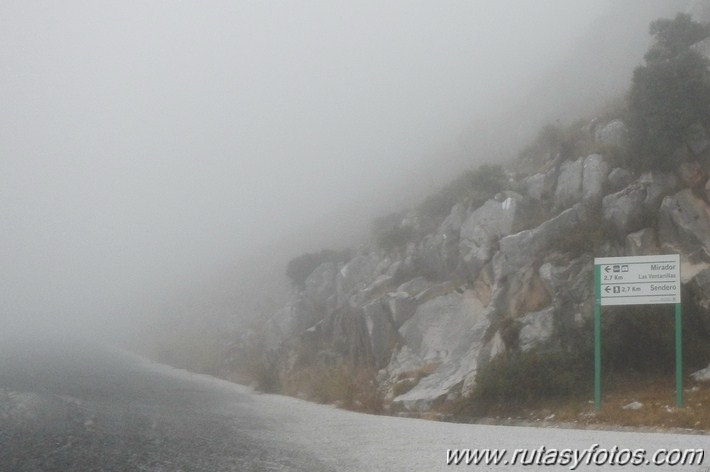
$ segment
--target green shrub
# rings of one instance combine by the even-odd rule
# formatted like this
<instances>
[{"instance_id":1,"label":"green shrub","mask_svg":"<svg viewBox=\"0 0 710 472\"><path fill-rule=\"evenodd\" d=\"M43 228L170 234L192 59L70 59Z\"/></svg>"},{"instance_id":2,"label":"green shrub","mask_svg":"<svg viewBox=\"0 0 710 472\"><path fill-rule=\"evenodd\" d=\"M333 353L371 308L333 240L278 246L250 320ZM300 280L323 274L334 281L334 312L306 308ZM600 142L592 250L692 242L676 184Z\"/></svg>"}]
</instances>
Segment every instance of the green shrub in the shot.
<instances>
[{"instance_id":1,"label":"green shrub","mask_svg":"<svg viewBox=\"0 0 710 472\"><path fill-rule=\"evenodd\" d=\"M493 407L503 405L507 407L521 407L545 399L571 395L589 388L591 382L593 365L590 357L554 350L536 348L526 352L510 351L495 358L478 371L473 396L474 401L485 407Z\"/></svg>"},{"instance_id":2,"label":"green shrub","mask_svg":"<svg viewBox=\"0 0 710 472\"><path fill-rule=\"evenodd\" d=\"M375 380L376 372L372 369L343 362L332 365L311 365L294 371L284 382L283 392L290 395L304 396L311 400L323 403L335 403L347 409L377 413L382 411L382 399Z\"/></svg>"},{"instance_id":3,"label":"green shrub","mask_svg":"<svg viewBox=\"0 0 710 472\"><path fill-rule=\"evenodd\" d=\"M395 250L403 250L409 242L413 241L415 236L414 231L411 227L399 225L386 229L379 233L375 237L377 246L387 252L391 252Z\"/></svg>"},{"instance_id":4,"label":"green shrub","mask_svg":"<svg viewBox=\"0 0 710 472\"><path fill-rule=\"evenodd\" d=\"M678 164L673 154L684 145L694 126L700 125L706 128L710 122L710 76L708 60L689 48L692 44L708 35L707 27L691 20L688 15L679 14L674 20L661 19L651 23L650 31L656 40L646 55L646 64L635 69L628 99L628 121L632 151L629 157L629 165L640 170L656 169L671 170Z\"/></svg>"},{"instance_id":5,"label":"green shrub","mask_svg":"<svg viewBox=\"0 0 710 472\"><path fill-rule=\"evenodd\" d=\"M448 215L452 207L457 203L465 203L474 206L479 206L499 192L508 188L508 178L502 166L490 164L484 164L477 168L466 171L452 181L436 193L428 197L419 205L418 210L420 215L430 219L440 219Z\"/></svg>"},{"instance_id":6,"label":"green shrub","mask_svg":"<svg viewBox=\"0 0 710 472\"><path fill-rule=\"evenodd\" d=\"M547 159L559 156L564 159L570 159L596 151L592 146L593 139L585 121L580 120L564 127L556 124L548 124L543 127L530 145L523 149L518 157L519 161L530 166L529 171L536 171Z\"/></svg>"},{"instance_id":7,"label":"green shrub","mask_svg":"<svg viewBox=\"0 0 710 472\"><path fill-rule=\"evenodd\" d=\"M690 15L680 13L673 19L657 19L650 24L649 33L656 39L644 57L647 62L659 62L672 59L686 51L689 47L697 42L702 40L710 35L710 26L693 21Z\"/></svg>"},{"instance_id":8,"label":"green shrub","mask_svg":"<svg viewBox=\"0 0 710 472\"><path fill-rule=\"evenodd\" d=\"M335 262L333 263L345 262L350 258L350 254L349 250L337 251L325 249L317 253L305 253L290 260L287 265L286 270L286 274L294 287L300 290L304 289L306 280L318 266L326 262Z\"/></svg>"},{"instance_id":9,"label":"green shrub","mask_svg":"<svg viewBox=\"0 0 710 472\"><path fill-rule=\"evenodd\" d=\"M603 312L602 349L602 361L604 365L604 371L609 373L632 372L647 374L673 374L675 367L675 323L672 305L646 305L636 306L605 307ZM694 366L698 368L706 366L709 360L708 333L704 332L703 325L692 303L686 302L683 316L683 338L684 364L689 367Z\"/></svg>"}]
</instances>

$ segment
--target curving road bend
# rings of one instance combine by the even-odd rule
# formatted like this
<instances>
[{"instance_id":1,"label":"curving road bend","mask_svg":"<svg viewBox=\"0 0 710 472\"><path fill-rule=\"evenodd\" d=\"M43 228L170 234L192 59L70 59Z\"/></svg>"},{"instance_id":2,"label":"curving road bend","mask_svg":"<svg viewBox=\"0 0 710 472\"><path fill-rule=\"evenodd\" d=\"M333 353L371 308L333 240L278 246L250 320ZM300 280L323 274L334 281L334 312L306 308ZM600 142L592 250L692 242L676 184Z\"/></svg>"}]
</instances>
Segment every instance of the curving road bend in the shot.
<instances>
[{"instance_id":1,"label":"curving road bend","mask_svg":"<svg viewBox=\"0 0 710 472\"><path fill-rule=\"evenodd\" d=\"M117 350L74 340L67 342L1 342L0 347L0 472L51 471L163 471L167 472L274 471L429 471L458 469L507 471L536 470L540 467L515 464L488 466L446 466L447 449L464 448L567 448L587 449L598 443L600 448L643 448L652 452L660 448L698 448L710 453L710 440L707 436L550 429L455 424L357 414L281 396L255 394L241 386L157 364ZM703 465L634 467L581 465L574 470L635 470L710 471L710 456ZM571 470L570 465L544 467L548 470Z\"/></svg>"}]
</instances>

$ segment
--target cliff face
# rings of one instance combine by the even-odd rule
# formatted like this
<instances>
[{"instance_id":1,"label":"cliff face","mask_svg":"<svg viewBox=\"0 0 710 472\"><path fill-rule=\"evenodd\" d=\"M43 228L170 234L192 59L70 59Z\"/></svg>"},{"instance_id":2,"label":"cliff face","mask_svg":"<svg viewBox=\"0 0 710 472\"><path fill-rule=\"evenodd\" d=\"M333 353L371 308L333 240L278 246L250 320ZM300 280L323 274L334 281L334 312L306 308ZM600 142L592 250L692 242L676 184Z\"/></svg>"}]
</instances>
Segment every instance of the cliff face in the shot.
<instances>
[{"instance_id":1,"label":"cliff face","mask_svg":"<svg viewBox=\"0 0 710 472\"><path fill-rule=\"evenodd\" d=\"M334 372L333 365L350 367L348 383L368 382L393 408L422 411L472 392L480 370L500 354L545 351L574 356L592 349L593 283L593 258L598 257L680 253L684 303L694 341L704 342L699 362L707 362L710 321L710 133L700 121L684 131L680 147L659 168L674 170L637 172L622 165L641 167L630 157L630 131L621 119L606 117L571 128L542 134L504 174L491 167L455 183L476 188L474 193L459 194L453 205L450 194L430 205L378 220L373 239L346 257L341 255L305 272L289 304L271 316L258 333L242 340L241 352L258 350L275 384L288 385L288 392L299 394L303 385L292 379L313 379L313 371ZM618 316L604 319L605 329L615 331ZM702 41L692 47L705 55L706 44ZM488 189L490 199L481 198L481 189ZM360 378L357 373L364 370L375 374ZM629 335L629 324L616 330Z\"/></svg>"},{"instance_id":2,"label":"cliff face","mask_svg":"<svg viewBox=\"0 0 710 472\"><path fill-rule=\"evenodd\" d=\"M479 206L456 204L435 228L414 210L399 217L394 223L414 235L406 245L386 251L372 243L361 246L349 261L342 263L325 262L311 273L301 291L266 324L266 344L281 379L310 366L347 362L377 370L377 386L394 407L424 411L444 400L467 394L475 384L477 369L506 350L526 351L538 347L573 352L591 344L590 322L593 309L593 257L671 253L681 254L684 291L708 333L710 329L710 190L706 169L710 169L710 143L704 130L700 139L693 143L691 154L675 173L649 172L637 175L613 165L613 159L602 154L568 157L545 155L518 167L533 170L511 177L510 186L518 191L503 191ZM586 129L599 149L623 146L627 131L623 121L590 124Z\"/></svg>"}]
</instances>

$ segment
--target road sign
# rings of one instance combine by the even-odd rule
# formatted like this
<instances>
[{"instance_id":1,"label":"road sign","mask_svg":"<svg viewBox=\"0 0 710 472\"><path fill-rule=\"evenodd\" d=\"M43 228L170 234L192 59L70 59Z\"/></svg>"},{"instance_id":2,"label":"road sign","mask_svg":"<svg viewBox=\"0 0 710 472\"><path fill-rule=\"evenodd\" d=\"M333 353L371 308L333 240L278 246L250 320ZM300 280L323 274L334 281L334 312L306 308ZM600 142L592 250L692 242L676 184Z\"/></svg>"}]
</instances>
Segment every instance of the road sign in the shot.
<instances>
[{"instance_id":1,"label":"road sign","mask_svg":"<svg viewBox=\"0 0 710 472\"><path fill-rule=\"evenodd\" d=\"M616 305L675 304L675 341L676 385L676 407L683 406L682 372L682 320L681 297L680 260L679 254L669 255L594 258L594 291L595 295L594 322L595 350L595 407L598 411L601 407L601 306Z\"/></svg>"},{"instance_id":2,"label":"road sign","mask_svg":"<svg viewBox=\"0 0 710 472\"><path fill-rule=\"evenodd\" d=\"M676 304L681 302L680 255L673 255L595 258L595 266L599 266L599 289L597 295L602 306L642 304Z\"/></svg>"}]
</instances>

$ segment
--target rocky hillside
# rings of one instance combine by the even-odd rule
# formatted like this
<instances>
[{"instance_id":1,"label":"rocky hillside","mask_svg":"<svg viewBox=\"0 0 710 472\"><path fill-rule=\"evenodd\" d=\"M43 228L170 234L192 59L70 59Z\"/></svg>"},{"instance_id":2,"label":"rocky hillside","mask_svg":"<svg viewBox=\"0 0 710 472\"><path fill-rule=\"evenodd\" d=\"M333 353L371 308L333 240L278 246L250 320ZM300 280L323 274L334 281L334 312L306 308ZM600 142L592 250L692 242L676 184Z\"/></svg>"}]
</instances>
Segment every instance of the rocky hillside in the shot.
<instances>
[{"instance_id":1,"label":"rocky hillside","mask_svg":"<svg viewBox=\"0 0 710 472\"><path fill-rule=\"evenodd\" d=\"M376 226L372 239L346 255L323 259L307 276L286 305L256 330L246 332L232 350L231 366L250 364L263 387L314 397L307 385L316 381L316 371L331 376L343 365L351 382L366 383L392 409L426 411L441 403L473 393L479 372L504 353L552 352L570 357L591 349L593 305L593 257L676 253L681 254L683 293L689 335L700 347L694 361L707 363L710 350L710 137L705 123L694 123L692 133L685 133L670 170L644 170L633 164L630 127L622 110L560 130L548 128L506 171L501 191L486 197L465 195L438 214L421 207L382 219ZM626 329L621 318L604 321L607 333ZM635 347L633 337L622 342Z\"/></svg>"}]
</instances>

